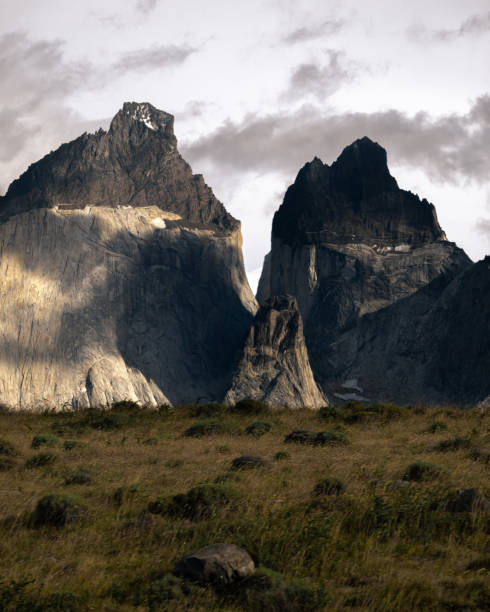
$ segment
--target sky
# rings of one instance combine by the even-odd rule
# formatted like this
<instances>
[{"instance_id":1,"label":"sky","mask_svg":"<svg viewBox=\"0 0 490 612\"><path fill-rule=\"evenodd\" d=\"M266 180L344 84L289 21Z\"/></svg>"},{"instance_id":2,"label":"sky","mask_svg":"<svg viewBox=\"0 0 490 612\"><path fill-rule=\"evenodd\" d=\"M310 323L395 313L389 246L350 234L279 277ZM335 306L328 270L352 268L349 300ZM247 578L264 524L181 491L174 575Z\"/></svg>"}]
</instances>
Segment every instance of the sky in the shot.
<instances>
[{"instance_id":1,"label":"sky","mask_svg":"<svg viewBox=\"0 0 490 612\"><path fill-rule=\"evenodd\" d=\"M0 0L0 193L35 160L84 132L106 127L125 101L149 102L175 116L175 130L181 152L196 173L202 173L216 195L242 224L245 262L251 286L255 289L265 253L269 250L272 218L299 169L316 155L330 165L353 140L367 135L387 149L389 168L401 186L432 202L449 240L456 242L474 261L490 254L490 0L205 0L81 0L75 4L60 0Z\"/></svg>"}]
</instances>

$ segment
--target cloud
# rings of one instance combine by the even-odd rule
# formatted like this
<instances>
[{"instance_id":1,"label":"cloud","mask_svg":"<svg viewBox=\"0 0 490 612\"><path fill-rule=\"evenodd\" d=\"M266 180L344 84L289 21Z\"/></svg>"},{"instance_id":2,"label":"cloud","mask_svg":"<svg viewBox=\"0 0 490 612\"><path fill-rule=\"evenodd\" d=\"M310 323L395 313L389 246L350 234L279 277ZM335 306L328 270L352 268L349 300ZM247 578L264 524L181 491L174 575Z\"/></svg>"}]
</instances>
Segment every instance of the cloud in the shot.
<instances>
[{"instance_id":1,"label":"cloud","mask_svg":"<svg viewBox=\"0 0 490 612\"><path fill-rule=\"evenodd\" d=\"M475 230L479 233L485 236L490 240L490 218L479 218L476 223L475 226Z\"/></svg>"},{"instance_id":2,"label":"cloud","mask_svg":"<svg viewBox=\"0 0 490 612\"><path fill-rule=\"evenodd\" d=\"M326 36L330 36L335 34L341 30L344 26L345 22L341 20L328 20L317 26L307 27L303 27L296 29L284 36L281 40L282 44L291 45L306 42Z\"/></svg>"},{"instance_id":3,"label":"cloud","mask_svg":"<svg viewBox=\"0 0 490 612\"><path fill-rule=\"evenodd\" d=\"M136 50L121 55L117 61L111 65L119 77L130 72L148 71L181 64L192 54L196 52L196 48L185 45L180 46L174 45L160 45Z\"/></svg>"},{"instance_id":4,"label":"cloud","mask_svg":"<svg viewBox=\"0 0 490 612\"><path fill-rule=\"evenodd\" d=\"M91 74L91 66L87 63L64 63L63 58L63 42L58 40L52 41L32 41L25 32L14 32L0 36L0 80L4 94L0 106L0 163L16 157L30 139L41 132L44 124L55 118L53 122L60 131L70 123L74 123L78 117L64 106L66 100L79 86L80 82L85 82Z\"/></svg>"},{"instance_id":5,"label":"cloud","mask_svg":"<svg viewBox=\"0 0 490 612\"><path fill-rule=\"evenodd\" d=\"M324 100L331 95L344 84L354 79L358 69L352 62L347 62L346 57L344 52L333 50L326 50L327 62L324 66L314 62L300 64L293 72L288 85L281 97L286 100L301 99L310 96L320 101Z\"/></svg>"},{"instance_id":6,"label":"cloud","mask_svg":"<svg viewBox=\"0 0 490 612\"><path fill-rule=\"evenodd\" d=\"M477 36L490 31L490 12L474 15L465 20L457 29L448 29L430 30L420 24L411 25L407 30L408 37L417 41L423 41L434 40L444 42L450 42L466 36Z\"/></svg>"},{"instance_id":7,"label":"cloud","mask_svg":"<svg viewBox=\"0 0 490 612\"><path fill-rule=\"evenodd\" d=\"M411 116L396 110L389 110L371 113L350 113L326 114L316 106L306 105L291 113L284 112L268 115L249 114L240 123L228 121L211 133L183 146L183 152L192 163L201 162L219 168L224 172L277 172L291 180L301 166L316 155L329 162L335 159L346 145L365 135L378 142L387 149L390 163L423 169L436 182L457 184L467 181L483 184L490 182L488 171L490 163L490 94L477 99L467 114L432 117L423 111Z\"/></svg>"},{"instance_id":8,"label":"cloud","mask_svg":"<svg viewBox=\"0 0 490 612\"><path fill-rule=\"evenodd\" d=\"M138 0L136 7L137 10L145 15L147 15L151 13L156 7L158 3L158 0Z\"/></svg>"}]
</instances>

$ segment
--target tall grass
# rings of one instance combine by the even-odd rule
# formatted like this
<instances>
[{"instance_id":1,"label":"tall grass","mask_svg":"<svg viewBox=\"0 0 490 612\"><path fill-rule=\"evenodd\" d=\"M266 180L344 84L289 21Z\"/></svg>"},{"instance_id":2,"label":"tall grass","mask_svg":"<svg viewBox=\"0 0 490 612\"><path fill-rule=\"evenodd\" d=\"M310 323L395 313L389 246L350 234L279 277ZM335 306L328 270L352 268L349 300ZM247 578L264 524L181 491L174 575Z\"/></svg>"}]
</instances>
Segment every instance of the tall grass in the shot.
<instances>
[{"instance_id":1,"label":"tall grass","mask_svg":"<svg viewBox=\"0 0 490 612\"><path fill-rule=\"evenodd\" d=\"M149 412L127 402L110 410L38 415L0 414L1 442L11 467L0 473L0 610L286 610L411 610L483 609L490 599L488 565L490 518L488 514L447 512L445 501L454 489L476 487L490 498L488 463L474 459L466 444L443 444L447 440L468 440L483 453L490 452L490 416L476 411L450 411L446 429L431 426L440 419L441 409L429 408L413 410L381 405L370 407L351 405L344 410L307 411L267 410L261 406L234 410L218 405L186 406ZM246 548L260 569L255 579L228 593L193 585L171 575L174 565L182 556L214 542L230 542ZM39 500L50 495L77 499L86 511L83 520L50 525L33 520ZM305 445L284 443L285 436L296 429L324 432L327 428L350 444ZM268 461L267 469L233 471L233 459L245 455L259 456ZM438 465L437 479L402 480L413 465ZM58 439L49 462L38 461L46 452L31 441ZM258 415L269 425L260 435L249 435ZM196 438L187 432L204 421L204 432ZM336 494L332 494L325 483L341 483Z\"/></svg>"}]
</instances>

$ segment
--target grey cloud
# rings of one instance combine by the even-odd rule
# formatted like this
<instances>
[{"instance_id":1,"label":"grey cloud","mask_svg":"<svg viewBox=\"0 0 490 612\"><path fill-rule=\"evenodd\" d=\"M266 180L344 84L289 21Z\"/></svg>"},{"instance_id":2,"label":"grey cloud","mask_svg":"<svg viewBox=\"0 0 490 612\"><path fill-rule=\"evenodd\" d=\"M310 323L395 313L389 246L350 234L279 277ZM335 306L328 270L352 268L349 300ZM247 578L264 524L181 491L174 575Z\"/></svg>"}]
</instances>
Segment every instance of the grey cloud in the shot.
<instances>
[{"instance_id":1,"label":"grey cloud","mask_svg":"<svg viewBox=\"0 0 490 612\"><path fill-rule=\"evenodd\" d=\"M302 165L316 155L329 162L336 158L344 147L356 139L365 135L378 142L387 149L390 163L424 169L433 180L455 184L468 181L484 184L490 180L488 172L490 145L490 94L477 99L467 115L450 115L434 118L423 112L410 116L395 110L367 113L325 114L315 106L305 106L292 113L285 112L267 116L249 115L240 123L226 122L212 133L184 146L185 154L192 163L203 162L230 172L256 172L273 171L291 179Z\"/></svg>"},{"instance_id":2,"label":"grey cloud","mask_svg":"<svg viewBox=\"0 0 490 612\"><path fill-rule=\"evenodd\" d=\"M136 6L137 10L146 15L150 13L155 9L157 4L158 4L158 0L139 0Z\"/></svg>"},{"instance_id":3,"label":"grey cloud","mask_svg":"<svg viewBox=\"0 0 490 612\"><path fill-rule=\"evenodd\" d=\"M409 38L417 41L424 40L434 40L444 42L452 41L462 37L479 35L484 33L490 31L490 10L489 12L471 16L466 20L456 29L448 29L430 30L420 24L415 24L408 27L407 32Z\"/></svg>"},{"instance_id":4,"label":"grey cloud","mask_svg":"<svg viewBox=\"0 0 490 612\"><path fill-rule=\"evenodd\" d=\"M40 131L45 121L56 115L58 128L63 124L65 118L72 121L75 117L67 111L65 116L63 105L66 98L78 88L80 83L87 79L90 73L90 65L82 63L63 63L63 43L59 41L32 41L24 32L14 32L0 36L0 81L5 95L0 106L0 129L2 136L0 143L0 161L5 161L14 157L23 149L27 141Z\"/></svg>"},{"instance_id":5,"label":"grey cloud","mask_svg":"<svg viewBox=\"0 0 490 612\"><path fill-rule=\"evenodd\" d=\"M490 243L490 218L479 218L476 223L475 226L476 231L481 234L487 237L489 241L489 245Z\"/></svg>"},{"instance_id":6,"label":"grey cloud","mask_svg":"<svg viewBox=\"0 0 490 612\"><path fill-rule=\"evenodd\" d=\"M184 45L180 46L172 45L161 45L148 48L140 49L122 55L112 66L119 76L132 72L144 70L152 70L181 64L192 54L196 52L195 48Z\"/></svg>"},{"instance_id":7,"label":"grey cloud","mask_svg":"<svg viewBox=\"0 0 490 612\"><path fill-rule=\"evenodd\" d=\"M343 28L345 22L340 20L328 20L317 26L307 27L302 27L294 30L282 38L281 42L288 45L291 45L308 41L335 34Z\"/></svg>"},{"instance_id":8,"label":"grey cloud","mask_svg":"<svg viewBox=\"0 0 490 612\"><path fill-rule=\"evenodd\" d=\"M354 64L347 61L344 53L336 50L327 50L326 53L328 59L326 64L322 66L315 62L305 63L298 66L293 72L286 90L282 93L282 98L287 100L304 98L306 96L312 96L321 101L331 95L345 83L353 80L357 72L357 68Z\"/></svg>"}]
</instances>

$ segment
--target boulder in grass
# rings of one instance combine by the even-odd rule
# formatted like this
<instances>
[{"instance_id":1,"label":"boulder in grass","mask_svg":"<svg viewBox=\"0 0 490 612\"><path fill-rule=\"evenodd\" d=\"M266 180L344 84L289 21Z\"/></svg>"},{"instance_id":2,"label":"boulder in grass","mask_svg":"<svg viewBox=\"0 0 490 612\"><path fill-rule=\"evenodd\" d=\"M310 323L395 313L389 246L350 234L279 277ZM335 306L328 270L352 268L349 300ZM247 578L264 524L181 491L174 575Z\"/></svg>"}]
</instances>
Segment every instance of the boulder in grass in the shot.
<instances>
[{"instance_id":1,"label":"boulder in grass","mask_svg":"<svg viewBox=\"0 0 490 612\"><path fill-rule=\"evenodd\" d=\"M469 489L460 489L449 495L446 504L446 510L450 512L460 512L483 511L490 511L490 502L477 488L471 488Z\"/></svg>"},{"instance_id":2,"label":"boulder in grass","mask_svg":"<svg viewBox=\"0 0 490 612\"><path fill-rule=\"evenodd\" d=\"M225 587L236 583L253 574L255 569L254 563L248 552L232 544L220 543L207 546L182 558L176 565L174 573L178 576L203 584L211 584L218 587Z\"/></svg>"},{"instance_id":3,"label":"boulder in grass","mask_svg":"<svg viewBox=\"0 0 490 612\"><path fill-rule=\"evenodd\" d=\"M269 462L261 457L255 456L244 455L236 458L232 461L232 465L233 469L238 470L249 470L253 469L269 467Z\"/></svg>"}]
</instances>

